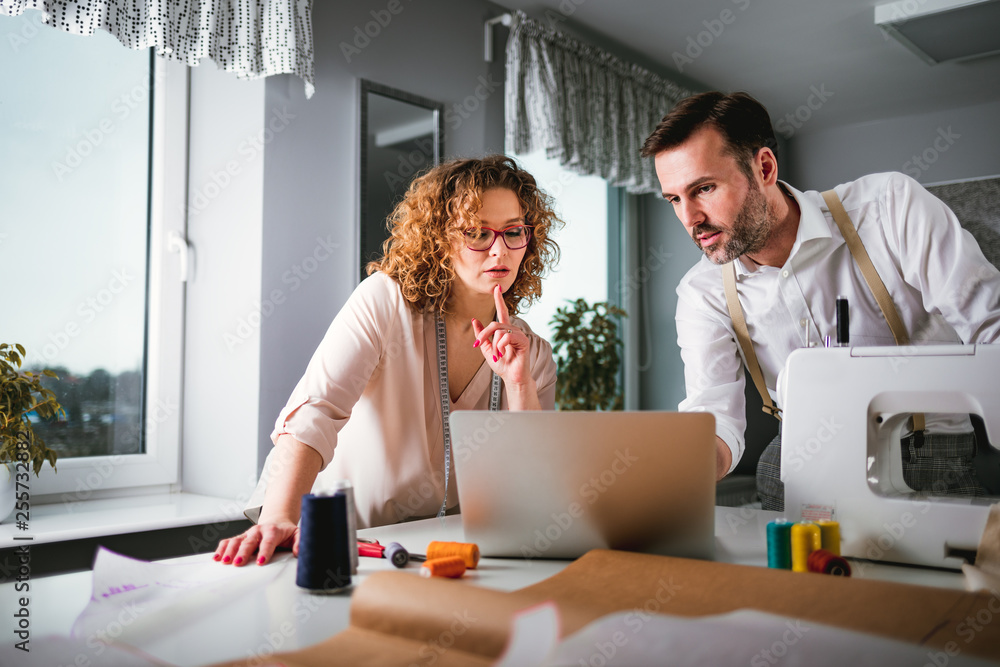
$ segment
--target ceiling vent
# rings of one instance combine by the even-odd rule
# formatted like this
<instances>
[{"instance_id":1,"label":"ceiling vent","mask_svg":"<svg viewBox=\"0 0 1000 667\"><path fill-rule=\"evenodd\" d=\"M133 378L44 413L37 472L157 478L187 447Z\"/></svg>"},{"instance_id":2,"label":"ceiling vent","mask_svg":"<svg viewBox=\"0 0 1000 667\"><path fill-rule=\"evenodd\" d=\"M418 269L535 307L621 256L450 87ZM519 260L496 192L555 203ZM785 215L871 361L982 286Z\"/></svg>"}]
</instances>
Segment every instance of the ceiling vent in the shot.
<instances>
[{"instance_id":1,"label":"ceiling vent","mask_svg":"<svg viewBox=\"0 0 1000 667\"><path fill-rule=\"evenodd\" d=\"M894 2L875 7L875 23L884 33L898 41L929 64L967 60L1000 53L1000 0L898 0Z\"/></svg>"}]
</instances>

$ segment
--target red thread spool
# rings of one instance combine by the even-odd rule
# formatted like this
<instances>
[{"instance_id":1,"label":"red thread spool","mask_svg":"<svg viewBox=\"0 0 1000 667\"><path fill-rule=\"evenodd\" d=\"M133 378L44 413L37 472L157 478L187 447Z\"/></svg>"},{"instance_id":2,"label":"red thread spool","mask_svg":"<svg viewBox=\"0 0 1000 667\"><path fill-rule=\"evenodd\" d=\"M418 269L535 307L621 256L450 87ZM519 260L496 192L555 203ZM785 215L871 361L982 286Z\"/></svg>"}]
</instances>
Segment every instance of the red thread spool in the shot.
<instances>
[{"instance_id":1,"label":"red thread spool","mask_svg":"<svg viewBox=\"0 0 1000 667\"><path fill-rule=\"evenodd\" d=\"M810 553L807 560L808 571L818 573L849 577L851 574L851 569L847 560L842 557L823 549L819 549Z\"/></svg>"}]
</instances>

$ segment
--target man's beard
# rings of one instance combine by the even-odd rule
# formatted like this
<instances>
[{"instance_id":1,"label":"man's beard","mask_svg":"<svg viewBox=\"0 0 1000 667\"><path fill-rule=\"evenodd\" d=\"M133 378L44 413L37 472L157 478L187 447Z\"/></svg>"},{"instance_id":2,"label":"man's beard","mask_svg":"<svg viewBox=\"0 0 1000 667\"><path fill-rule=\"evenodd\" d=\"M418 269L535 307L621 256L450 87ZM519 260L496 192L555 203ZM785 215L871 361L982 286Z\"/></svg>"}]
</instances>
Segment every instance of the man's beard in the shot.
<instances>
[{"instance_id":1,"label":"man's beard","mask_svg":"<svg viewBox=\"0 0 1000 667\"><path fill-rule=\"evenodd\" d=\"M765 248L773 227L773 222L766 198L756 183L750 183L750 188L729 230L720 229L709 223L702 223L692 229L691 235L694 242L712 262L721 265L734 260L741 255L756 253ZM728 237L720 247L717 243L707 248L702 248L697 236L721 232Z\"/></svg>"}]
</instances>

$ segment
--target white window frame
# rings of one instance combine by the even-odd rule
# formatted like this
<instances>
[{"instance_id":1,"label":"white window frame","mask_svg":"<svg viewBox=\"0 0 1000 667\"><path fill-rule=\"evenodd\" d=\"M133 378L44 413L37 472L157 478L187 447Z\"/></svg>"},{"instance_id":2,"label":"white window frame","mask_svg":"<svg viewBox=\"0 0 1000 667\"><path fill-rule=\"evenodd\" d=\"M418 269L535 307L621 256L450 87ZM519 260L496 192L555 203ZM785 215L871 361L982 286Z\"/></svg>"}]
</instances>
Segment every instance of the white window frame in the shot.
<instances>
[{"instance_id":1,"label":"white window frame","mask_svg":"<svg viewBox=\"0 0 1000 667\"><path fill-rule=\"evenodd\" d=\"M147 310L144 429L146 450L141 454L66 458L57 460L57 472L45 464L38 477L31 475L32 503L70 503L107 497L179 490L183 371L184 283L181 267L186 264L186 219L185 212L187 159L189 71L185 65L154 57L153 62L153 108L151 121L149 278Z\"/></svg>"}]
</instances>

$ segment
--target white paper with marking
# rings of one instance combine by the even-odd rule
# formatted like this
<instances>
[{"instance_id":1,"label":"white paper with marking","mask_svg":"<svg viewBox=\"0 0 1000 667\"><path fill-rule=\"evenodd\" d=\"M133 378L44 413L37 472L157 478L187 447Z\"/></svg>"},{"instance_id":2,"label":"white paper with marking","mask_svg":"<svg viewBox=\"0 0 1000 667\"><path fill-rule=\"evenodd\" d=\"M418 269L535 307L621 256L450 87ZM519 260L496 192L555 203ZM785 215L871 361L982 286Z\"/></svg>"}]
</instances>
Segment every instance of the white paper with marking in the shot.
<instances>
[{"instance_id":1,"label":"white paper with marking","mask_svg":"<svg viewBox=\"0 0 1000 667\"><path fill-rule=\"evenodd\" d=\"M100 547L95 558L91 601L74 623L70 636L93 641L122 642L137 645L150 638L176 632L223 606L232 604L233 600L256 588L264 586L278 575L287 563L273 563L263 567L254 566L242 567L225 566L213 560L210 553L195 561L163 563L133 559Z\"/></svg>"}]
</instances>

